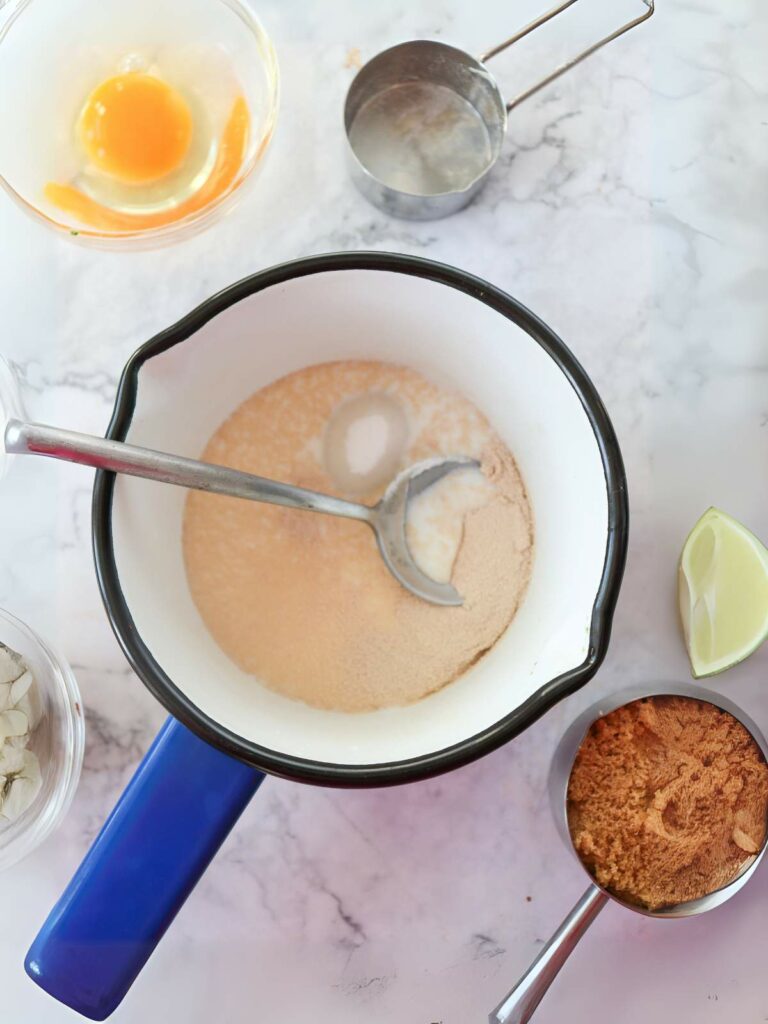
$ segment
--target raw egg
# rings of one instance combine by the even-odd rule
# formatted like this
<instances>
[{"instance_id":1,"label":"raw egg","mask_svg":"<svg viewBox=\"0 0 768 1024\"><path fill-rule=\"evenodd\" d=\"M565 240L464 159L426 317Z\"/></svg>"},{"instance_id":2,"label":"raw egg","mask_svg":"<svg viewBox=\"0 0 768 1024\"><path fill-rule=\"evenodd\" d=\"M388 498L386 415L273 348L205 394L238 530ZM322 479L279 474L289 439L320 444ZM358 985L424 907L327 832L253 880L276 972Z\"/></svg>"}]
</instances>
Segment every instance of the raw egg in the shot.
<instances>
[{"instance_id":1,"label":"raw egg","mask_svg":"<svg viewBox=\"0 0 768 1024\"><path fill-rule=\"evenodd\" d=\"M211 161L204 160L201 172L184 149L195 150L195 136L202 136L203 159L209 148L204 133L193 129L193 121L181 95L154 76L134 72L107 80L90 95L79 121L82 143L104 182L96 181L94 174L68 183L48 182L44 190L47 201L84 225L102 232L129 233L164 227L206 208L232 189L245 160L250 132L250 111L243 95L235 97L218 140L211 139ZM166 140L155 128L145 134L143 115L153 109L172 137ZM148 79L161 87L139 85L134 94L134 79ZM108 106L98 94L109 85L107 99L120 98ZM120 79L132 79L130 89L116 90ZM127 113L124 127L117 122L122 113ZM146 148L138 143L145 138L150 141ZM154 194L162 186L169 194ZM111 114L100 113L99 103ZM179 193L174 188L181 177ZM155 180L148 175L162 175Z\"/></svg>"},{"instance_id":2,"label":"raw egg","mask_svg":"<svg viewBox=\"0 0 768 1024\"><path fill-rule=\"evenodd\" d=\"M189 107L182 95L170 85L151 74L131 72L111 77L98 85L87 99L78 121L78 135L88 157L98 169L119 181L130 184L145 184L156 181L176 170L182 165L190 147L193 131L193 118Z\"/></svg>"}]
</instances>

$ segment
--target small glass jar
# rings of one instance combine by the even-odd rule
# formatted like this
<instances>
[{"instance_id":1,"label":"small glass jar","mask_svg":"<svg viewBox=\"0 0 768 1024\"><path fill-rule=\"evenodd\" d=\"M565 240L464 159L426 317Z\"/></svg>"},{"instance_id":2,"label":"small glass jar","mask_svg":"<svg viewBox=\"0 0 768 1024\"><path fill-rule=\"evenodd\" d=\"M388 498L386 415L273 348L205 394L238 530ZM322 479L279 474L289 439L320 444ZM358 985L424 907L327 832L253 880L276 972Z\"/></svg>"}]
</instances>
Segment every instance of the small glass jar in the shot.
<instances>
[{"instance_id":1,"label":"small glass jar","mask_svg":"<svg viewBox=\"0 0 768 1024\"><path fill-rule=\"evenodd\" d=\"M5 428L9 420L15 418L23 419L23 409L18 384L15 373L1 354L0 357L0 434L4 434ZM12 460L13 456L6 453L0 436L0 482L7 472Z\"/></svg>"},{"instance_id":2,"label":"small glass jar","mask_svg":"<svg viewBox=\"0 0 768 1024\"><path fill-rule=\"evenodd\" d=\"M33 675L41 710L39 720L30 735L27 747L39 760L42 781L40 789L31 805L13 822L0 817L0 870L8 867L32 851L58 826L70 805L80 777L84 748L84 718L79 690L74 676L66 661L29 627L4 610L0 609L0 641L13 651L19 654Z\"/></svg>"}]
</instances>

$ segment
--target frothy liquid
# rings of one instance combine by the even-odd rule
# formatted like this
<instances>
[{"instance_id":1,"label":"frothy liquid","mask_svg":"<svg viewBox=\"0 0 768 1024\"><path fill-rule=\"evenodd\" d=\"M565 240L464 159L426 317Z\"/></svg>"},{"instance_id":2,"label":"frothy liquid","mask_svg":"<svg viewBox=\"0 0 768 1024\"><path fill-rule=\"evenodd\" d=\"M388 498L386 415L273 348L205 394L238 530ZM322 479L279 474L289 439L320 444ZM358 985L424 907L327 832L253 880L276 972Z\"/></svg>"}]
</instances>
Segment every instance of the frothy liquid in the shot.
<instances>
[{"instance_id":1,"label":"frothy liquid","mask_svg":"<svg viewBox=\"0 0 768 1024\"><path fill-rule=\"evenodd\" d=\"M432 195L464 189L488 168L492 160L491 140L483 119L471 103L448 87L430 82L409 82L388 89L372 97L358 112L350 129L350 142L362 165L385 185L411 194Z\"/></svg>"},{"instance_id":2,"label":"frothy liquid","mask_svg":"<svg viewBox=\"0 0 768 1024\"><path fill-rule=\"evenodd\" d=\"M371 504L380 498L388 479L363 495L346 491L338 482L338 462L328 451L340 412L358 402L369 420L383 409L382 396L402 409L405 431L392 416L388 438L374 437L373 455L382 451L395 473L423 459L460 454L479 458L483 470L454 472L417 499L408 522L408 542L421 566L437 578L450 578L465 600L460 608L437 607L413 596L392 578L380 557L372 530L360 523L195 491L188 494L184 524L184 554L192 597L214 639L229 657L258 681L285 695L318 707L352 712L410 703L448 684L481 658L507 628L524 596L531 570L533 543L531 508L514 458L482 414L461 395L439 389L411 369L382 363L349 361L310 366L257 391L230 416L209 441L202 459ZM367 467L360 454L349 448L354 468Z\"/></svg>"}]
</instances>

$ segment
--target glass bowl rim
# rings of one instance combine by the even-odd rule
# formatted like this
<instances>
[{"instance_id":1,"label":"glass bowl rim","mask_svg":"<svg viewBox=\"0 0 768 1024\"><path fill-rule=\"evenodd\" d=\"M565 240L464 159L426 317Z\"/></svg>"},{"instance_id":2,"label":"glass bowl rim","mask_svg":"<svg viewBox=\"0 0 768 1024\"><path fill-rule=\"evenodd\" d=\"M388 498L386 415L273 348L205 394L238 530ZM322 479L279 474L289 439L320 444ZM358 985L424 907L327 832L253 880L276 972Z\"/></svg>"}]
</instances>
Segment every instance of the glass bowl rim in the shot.
<instances>
[{"instance_id":1,"label":"glass bowl rim","mask_svg":"<svg viewBox=\"0 0 768 1024\"><path fill-rule=\"evenodd\" d=\"M127 231L102 231L63 222L48 214L22 195L0 171L0 187L30 216L61 234L76 238L86 243L100 243L117 248L129 247L131 243L148 244L161 244L182 235L191 235L198 231L217 215L223 214L231 205L243 186L257 168L271 140L275 127L279 103L280 85L279 67L273 43L256 14L240 0L208 0L227 8L240 18L255 39L260 52L268 83L267 111L258 141L250 158L240 169L237 179L226 191L197 211L170 223L152 228ZM0 48L14 24L35 0L16 0L16 5L0 28ZM4 1L0 0L0 11Z\"/></svg>"}]
</instances>

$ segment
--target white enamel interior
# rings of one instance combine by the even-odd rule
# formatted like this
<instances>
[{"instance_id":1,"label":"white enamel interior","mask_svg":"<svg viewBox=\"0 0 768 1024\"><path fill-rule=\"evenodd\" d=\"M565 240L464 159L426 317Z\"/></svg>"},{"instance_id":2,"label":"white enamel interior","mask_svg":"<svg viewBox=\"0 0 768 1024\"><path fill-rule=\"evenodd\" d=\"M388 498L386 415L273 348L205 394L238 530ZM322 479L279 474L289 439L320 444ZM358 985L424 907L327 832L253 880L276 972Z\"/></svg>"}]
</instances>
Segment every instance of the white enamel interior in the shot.
<instances>
[{"instance_id":1,"label":"white enamel interior","mask_svg":"<svg viewBox=\"0 0 768 1024\"><path fill-rule=\"evenodd\" d=\"M493 650L465 676L416 705L358 715L318 710L276 695L234 666L211 639L188 593L182 556L181 533L184 490L123 476L117 480L113 514L114 542L119 579L138 632L160 666L204 713L244 738L285 754L341 764L376 764L426 754L468 738L503 718L546 682L585 661L591 614L606 555L608 512L606 482L595 435L577 395L556 363L525 331L478 300L442 284L390 271L344 270L319 273L272 286L230 307L184 342L149 360L140 371L136 406L127 441L196 457L222 420L255 389L308 364L347 358L381 359L409 365L441 385L458 389L484 411L518 458L535 515L536 549L532 581L522 608Z\"/></svg>"}]
</instances>

